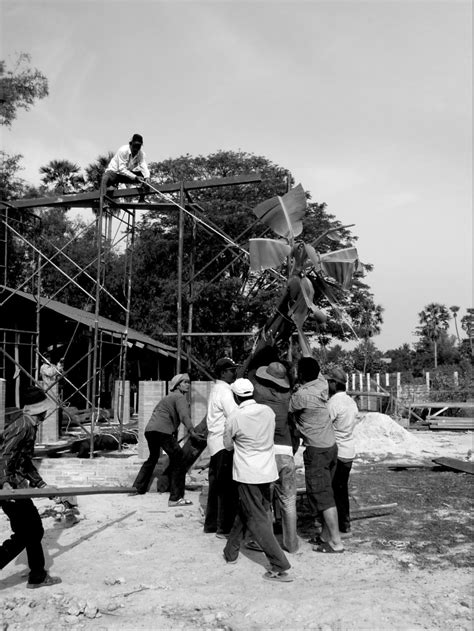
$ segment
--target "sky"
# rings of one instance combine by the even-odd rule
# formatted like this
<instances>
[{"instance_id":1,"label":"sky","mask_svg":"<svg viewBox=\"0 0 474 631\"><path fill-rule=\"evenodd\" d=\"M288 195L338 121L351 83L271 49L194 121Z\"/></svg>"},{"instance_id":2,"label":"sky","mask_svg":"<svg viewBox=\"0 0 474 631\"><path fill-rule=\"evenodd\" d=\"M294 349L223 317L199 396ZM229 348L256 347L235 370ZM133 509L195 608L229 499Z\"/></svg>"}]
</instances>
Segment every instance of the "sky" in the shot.
<instances>
[{"instance_id":1,"label":"sky","mask_svg":"<svg viewBox=\"0 0 474 631\"><path fill-rule=\"evenodd\" d=\"M461 307L460 316L473 304L472 259L472 2L453 0L338 1L296 0L227 1L93 0L0 0L0 58L13 61L16 53L27 52L49 81L50 95L27 112L21 112L10 130L1 129L3 150L24 155L22 177L33 184L39 183L39 167L54 159L68 159L84 167L101 154L127 143L132 133L142 133L149 162L186 155L205 155L220 150L241 150L263 156L289 170L317 202L326 202L330 213L343 223L353 223L360 259L375 266L367 278L376 299L385 309L382 333L373 340L382 351L414 342L419 310L432 301Z\"/></svg>"}]
</instances>

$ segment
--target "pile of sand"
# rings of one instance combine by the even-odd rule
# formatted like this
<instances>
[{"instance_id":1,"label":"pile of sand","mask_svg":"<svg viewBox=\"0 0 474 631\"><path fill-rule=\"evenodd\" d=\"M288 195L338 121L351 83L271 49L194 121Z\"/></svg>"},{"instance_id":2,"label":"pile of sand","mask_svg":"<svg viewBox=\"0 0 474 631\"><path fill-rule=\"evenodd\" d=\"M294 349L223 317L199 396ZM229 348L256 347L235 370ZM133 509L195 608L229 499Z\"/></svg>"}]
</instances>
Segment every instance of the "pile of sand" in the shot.
<instances>
[{"instance_id":1,"label":"pile of sand","mask_svg":"<svg viewBox=\"0 0 474 631\"><path fill-rule=\"evenodd\" d=\"M381 413L370 412L363 415L359 415L357 424L354 430L354 435L356 446L356 452L359 456L366 455L374 456L397 455L416 457L422 456L423 446L419 439L401 426L389 416Z\"/></svg>"}]
</instances>

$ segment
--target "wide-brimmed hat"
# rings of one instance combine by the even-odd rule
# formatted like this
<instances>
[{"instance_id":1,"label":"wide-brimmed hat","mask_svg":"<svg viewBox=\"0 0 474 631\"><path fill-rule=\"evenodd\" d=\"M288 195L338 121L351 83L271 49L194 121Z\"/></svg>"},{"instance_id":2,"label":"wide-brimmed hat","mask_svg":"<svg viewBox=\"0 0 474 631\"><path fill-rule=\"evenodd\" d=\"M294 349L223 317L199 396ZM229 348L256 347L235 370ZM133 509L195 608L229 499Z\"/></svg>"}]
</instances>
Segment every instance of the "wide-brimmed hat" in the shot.
<instances>
[{"instance_id":1,"label":"wide-brimmed hat","mask_svg":"<svg viewBox=\"0 0 474 631\"><path fill-rule=\"evenodd\" d=\"M31 386L24 392L23 397L24 411L31 415L38 415L47 411L50 410L53 404L47 397L44 391L40 388L35 386Z\"/></svg>"},{"instance_id":2,"label":"wide-brimmed hat","mask_svg":"<svg viewBox=\"0 0 474 631\"><path fill-rule=\"evenodd\" d=\"M169 384L169 392L173 392L184 379L186 379L190 380L189 374L187 373L182 373L174 376L171 380Z\"/></svg>"},{"instance_id":3,"label":"wide-brimmed hat","mask_svg":"<svg viewBox=\"0 0 474 631\"><path fill-rule=\"evenodd\" d=\"M241 397L249 397L253 395L254 389L252 382L250 380L243 378L238 378L230 386L234 394Z\"/></svg>"},{"instance_id":4,"label":"wide-brimmed hat","mask_svg":"<svg viewBox=\"0 0 474 631\"><path fill-rule=\"evenodd\" d=\"M273 362L266 366L262 366L257 369L256 374L258 378L264 379L272 382L283 388L290 389L290 384L287 376L287 372L284 365L279 362Z\"/></svg>"},{"instance_id":5,"label":"wide-brimmed hat","mask_svg":"<svg viewBox=\"0 0 474 631\"><path fill-rule=\"evenodd\" d=\"M325 375L326 380L331 380L346 386L347 380L347 375L342 369L338 367L330 368Z\"/></svg>"}]
</instances>

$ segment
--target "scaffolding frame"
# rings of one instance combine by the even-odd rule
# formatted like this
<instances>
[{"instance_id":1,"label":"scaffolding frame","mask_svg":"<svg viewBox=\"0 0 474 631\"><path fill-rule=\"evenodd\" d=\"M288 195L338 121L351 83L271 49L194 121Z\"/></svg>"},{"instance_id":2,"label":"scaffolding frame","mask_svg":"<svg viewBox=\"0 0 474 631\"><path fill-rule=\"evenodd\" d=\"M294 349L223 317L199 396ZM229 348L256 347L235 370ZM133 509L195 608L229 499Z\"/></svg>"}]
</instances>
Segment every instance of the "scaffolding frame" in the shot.
<instances>
[{"instance_id":1,"label":"scaffolding frame","mask_svg":"<svg viewBox=\"0 0 474 631\"><path fill-rule=\"evenodd\" d=\"M120 429L119 450L122 446L121 438L123 426L129 325L132 297L133 252L135 239L137 210L178 210L178 284L176 369L180 372L182 357L210 376L205 367L191 352L192 324L192 300L188 314L188 332L183 332L182 302L183 292L183 253L185 214L192 218L194 240L198 223L219 236L225 241L225 248L236 247L239 256L249 256L247 251L204 216L204 210L192 200L191 192L202 189L261 182L261 174L251 173L237 176L200 181L186 181L149 187L148 196L157 195L165 201L150 203L129 201L143 193L141 189L133 188L60 195L49 197L8 201L0 200L0 309L27 284L34 284L36 319L35 330L24 330L0 328L0 371L5 376L5 364L7 360L13 363L16 371L24 373L32 383L39 385L40 348L41 342L40 320L41 310L46 306L42 297L42 269L49 264L65 276L65 283L50 300L72 284L85 293L94 308L93 336L89 338L88 350L78 361L87 360L86 396L82 392L84 383L77 387L68 381L74 392L79 392L91 411L90 458L94 450L94 432L100 411L99 402L101 389L102 355L104 336L99 324L101 301L105 294L125 313L125 331L117 345L120 349L112 361L119 358L119 381L118 412ZM75 239L71 240L50 256L26 237L19 228L17 219L11 217L11 212L55 207L67 210L73 208L89 208L95 212L94 221L85 227L89 230L95 223L95 255L85 268L76 263L65 251ZM7 292L8 246L9 237L18 239L35 254L35 266L31 273L21 285ZM126 289L124 301L120 301L108 291L105 285L105 271L108 255L119 245L124 248L125 262L122 281ZM14 349L23 344L30 347L30 370L24 369L17 356L11 356L6 350L8 337L11 333L15 336ZM76 281L79 272L74 275L63 271L57 263L63 256L82 273L86 272L93 289L89 292ZM191 260L189 285L192 297L192 283L202 270L195 271ZM96 264L95 278L86 271ZM189 340L187 350L183 351L183 336ZM67 374L78 362L63 372L63 376L67 381ZM179 203L168 195L179 193ZM121 235L118 228L113 236L113 225L121 225ZM57 407L66 403L55 399ZM17 403L19 399L19 392L15 391ZM30 212L29 217L39 218Z\"/></svg>"}]
</instances>

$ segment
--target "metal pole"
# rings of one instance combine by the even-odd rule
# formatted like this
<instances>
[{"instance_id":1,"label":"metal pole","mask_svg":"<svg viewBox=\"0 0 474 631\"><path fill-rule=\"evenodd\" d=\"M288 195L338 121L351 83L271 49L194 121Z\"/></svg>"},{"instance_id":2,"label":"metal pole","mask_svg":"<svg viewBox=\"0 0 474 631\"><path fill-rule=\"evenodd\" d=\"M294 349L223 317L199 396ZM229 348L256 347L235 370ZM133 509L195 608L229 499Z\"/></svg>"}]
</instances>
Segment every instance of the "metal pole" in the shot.
<instances>
[{"instance_id":1,"label":"metal pole","mask_svg":"<svg viewBox=\"0 0 474 631\"><path fill-rule=\"evenodd\" d=\"M128 336L130 317L131 294L132 286L132 274L133 252L134 243L135 221L135 210L133 210L131 214L131 230L129 247L127 249L126 256L128 257L126 309L125 318L125 333L123 343L122 379L121 386L120 413L120 430L118 448L120 452L122 448L122 439L124 412L126 376L128 340Z\"/></svg>"},{"instance_id":2,"label":"metal pole","mask_svg":"<svg viewBox=\"0 0 474 631\"><path fill-rule=\"evenodd\" d=\"M90 458L93 459L94 445L94 435L96 408L97 390L97 372L98 362L99 340L99 316L102 262L102 239L103 217L103 192L101 191L100 196L99 211L97 217L96 229L97 249L97 266L96 275L95 298L95 310L94 333L93 349L92 370L91 405L91 423L90 446Z\"/></svg>"},{"instance_id":3,"label":"metal pole","mask_svg":"<svg viewBox=\"0 0 474 631\"><path fill-rule=\"evenodd\" d=\"M40 374L39 372L40 366L40 312L41 308L40 304L41 292L41 255L42 254L38 253L37 266L37 291L36 314L36 330L35 339L36 343L35 356L35 365L34 363L35 377L38 382Z\"/></svg>"},{"instance_id":4,"label":"metal pole","mask_svg":"<svg viewBox=\"0 0 474 631\"><path fill-rule=\"evenodd\" d=\"M193 324L194 291L194 286L193 279L195 271L195 250L197 227L197 223L193 218L192 225L192 231L191 235L192 241L190 249L189 276L189 294L188 317L188 334L192 334ZM191 367L191 363L189 357L192 353L192 337L187 337L187 351L188 355L187 370L189 371Z\"/></svg>"},{"instance_id":5,"label":"metal pole","mask_svg":"<svg viewBox=\"0 0 474 631\"><path fill-rule=\"evenodd\" d=\"M181 370L182 335L182 280L183 262L184 240L184 212L183 208L184 204L184 182L181 182L180 191L180 205L179 210L178 233L178 281L177 312L177 363L176 370L179 374Z\"/></svg>"}]
</instances>

